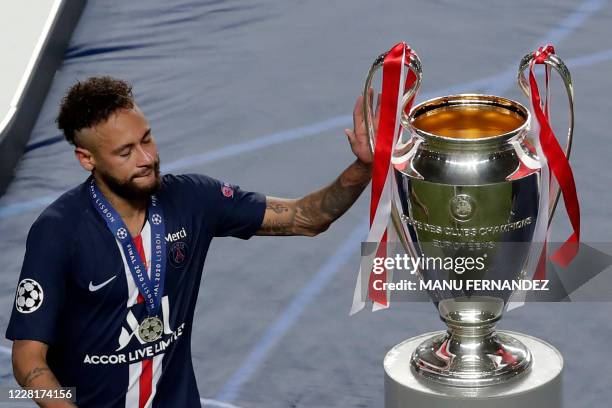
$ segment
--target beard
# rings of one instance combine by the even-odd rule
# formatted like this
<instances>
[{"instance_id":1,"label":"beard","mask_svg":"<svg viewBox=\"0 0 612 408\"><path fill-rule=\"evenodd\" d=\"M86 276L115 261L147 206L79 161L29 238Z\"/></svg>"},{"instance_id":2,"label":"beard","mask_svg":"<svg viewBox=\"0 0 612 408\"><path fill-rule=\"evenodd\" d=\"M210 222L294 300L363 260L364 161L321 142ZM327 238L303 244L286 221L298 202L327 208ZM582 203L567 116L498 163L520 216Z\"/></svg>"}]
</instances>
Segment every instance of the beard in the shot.
<instances>
[{"instance_id":1,"label":"beard","mask_svg":"<svg viewBox=\"0 0 612 408\"><path fill-rule=\"evenodd\" d=\"M140 201L144 200L148 200L151 195L159 191L161 185L160 170L160 160L158 155L154 163L151 167L132 176L127 180L121 180L106 172L98 171L97 174L111 191L118 196L128 200L136 200ZM150 185L144 186L140 186L133 182L134 179L150 171L152 171L155 177L154 181Z\"/></svg>"}]
</instances>

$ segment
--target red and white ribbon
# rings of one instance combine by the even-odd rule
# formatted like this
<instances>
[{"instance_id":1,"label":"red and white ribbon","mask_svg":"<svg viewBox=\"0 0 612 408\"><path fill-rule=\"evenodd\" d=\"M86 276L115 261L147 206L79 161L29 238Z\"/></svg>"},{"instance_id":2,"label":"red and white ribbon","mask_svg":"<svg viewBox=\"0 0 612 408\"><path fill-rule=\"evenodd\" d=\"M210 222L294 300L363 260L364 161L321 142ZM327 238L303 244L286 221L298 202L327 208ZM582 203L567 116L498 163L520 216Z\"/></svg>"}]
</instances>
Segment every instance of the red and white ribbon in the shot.
<instances>
[{"instance_id":1,"label":"red and white ribbon","mask_svg":"<svg viewBox=\"0 0 612 408\"><path fill-rule=\"evenodd\" d=\"M405 92L414 86L416 79L415 73L407 69L412 55L416 55L407 44L402 42L395 45L384 58L382 88L380 107L380 117L376 137L372 173L372 189L370 211L370 228L366 242L377 242L377 248L370 260L374 257L386 257L387 249L387 244L394 233L390 224L394 180L391 160L393 148L397 143L401 130L402 100ZM351 310L351 314L355 313L364 307L366 298L372 301L375 309L385 308L389 306L387 290L375 290L373 283L375 279L385 282L392 279L386 270L379 274L373 274L371 266L373 262L366 262L369 276L367 287L363 287L362 282L364 270L360 267ZM405 109L409 110L414 99L414 94Z\"/></svg>"},{"instance_id":2,"label":"red and white ribbon","mask_svg":"<svg viewBox=\"0 0 612 408\"><path fill-rule=\"evenodd\" d=\"M543 179L542 187L548 187L548 191L542 191L542 196L547 197L550 201L554 200L558 190L554 182L555 180L561 192L573 232L559 249L551 255L550 259L562 267L566 267L576 256L579 248L580 228L580 208L573 173L567 157L560 145L553 131L549 121L549 84L550 68L546 65L546 99L542 103L534 71L535 65L544 64L549 55L555 54L554 47L549 44L534 51L534 57L530 63L529 70L529 82L531 107L539 128L536 146L540 160L547 162L550 175L543 174L551 181ZM544 247L533 279L542 279L545 275L545 264L547 247L545 238ZM544 209L544 217L540 216L548 221L548 206Z\"/></svg>"},{"instance_id":3,"label":"red and white ribbon","mask_svg":"<svg viewBox=\"0 0 612 408\"><path fill-rule=\"evenodd\" d=\"M556 199L557 191L561 189L567 213L574 231L565 242L550 258L554 262L563 267L567 266L577 254L579 247L580 225L580 215L579 204L573 174L567 157L559 144L550 124L549 117L550 95L549 91L550 67L545 64L545 101L541 100L534 69L536 64L544 64L548 56L555 53L553 46L549 44L535 51L529 67L529 83L531 112L534 118L533 127L535 136L534 145L540 164L541 184L540 199L538 212L539 216L535 227L534 236L526 270L530 272L533 279L539 280L546 278L547 244L550 238L550 203ZM525 293L518 292L513 295L508 309L519 307L524 304ZM529 161L523 161L522 155L518 155L522 160L521 168L530 167L534 168ZM514 149L518 152L522 148L518 146Z\"/></svg>"}]
</instances>

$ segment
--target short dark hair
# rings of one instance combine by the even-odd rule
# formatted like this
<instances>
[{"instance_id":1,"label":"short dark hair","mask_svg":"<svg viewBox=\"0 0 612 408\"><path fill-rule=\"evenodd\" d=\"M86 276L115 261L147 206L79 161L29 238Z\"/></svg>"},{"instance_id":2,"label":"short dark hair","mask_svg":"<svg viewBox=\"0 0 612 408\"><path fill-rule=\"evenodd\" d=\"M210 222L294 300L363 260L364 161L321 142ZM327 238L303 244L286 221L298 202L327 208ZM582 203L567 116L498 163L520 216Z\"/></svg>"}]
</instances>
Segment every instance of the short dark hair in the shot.
<instances>
[{"instance_id":1,"label":"short dark hair","mask_svg":"<svg viewBox=\"0 0 612 408\"><path fill-rule=\"evenodd\" d=\"M72 86L62 100L58 116L56 122L59 129L63 131L65 138L70 144L75 145L75 132L81 129L94 126L107 120L112 114L121 109L131 109L134 105L132 88L127 82L108 76L91 77L83 82L78 82Z\"/></svg>"}]
</instances>

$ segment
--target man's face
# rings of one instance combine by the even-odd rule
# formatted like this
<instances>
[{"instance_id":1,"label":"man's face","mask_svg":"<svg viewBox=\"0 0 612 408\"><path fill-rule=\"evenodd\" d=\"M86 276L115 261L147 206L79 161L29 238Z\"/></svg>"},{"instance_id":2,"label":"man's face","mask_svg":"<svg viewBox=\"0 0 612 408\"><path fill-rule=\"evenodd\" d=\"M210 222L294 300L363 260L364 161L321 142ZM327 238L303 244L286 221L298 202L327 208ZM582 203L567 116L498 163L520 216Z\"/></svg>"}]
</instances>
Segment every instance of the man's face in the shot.
<instances>
[{"instance_id":1,"label":"man's face","mask_svg":"<svg viewBox=\"0 0 612 408\"><path fill-rule=\"evenodd\" d=\"M141 110L135 104L132 109L122 109L117 111L104 122L90 128L80 130L76 136L77 147L75 153L82 166L87 170L91 171L105 183L111 191L124 198L131 199L141 199L147 197L158 189L160 184L159 165L159 158L156 146L148 123Z\"/></svg>"}]
</instances>

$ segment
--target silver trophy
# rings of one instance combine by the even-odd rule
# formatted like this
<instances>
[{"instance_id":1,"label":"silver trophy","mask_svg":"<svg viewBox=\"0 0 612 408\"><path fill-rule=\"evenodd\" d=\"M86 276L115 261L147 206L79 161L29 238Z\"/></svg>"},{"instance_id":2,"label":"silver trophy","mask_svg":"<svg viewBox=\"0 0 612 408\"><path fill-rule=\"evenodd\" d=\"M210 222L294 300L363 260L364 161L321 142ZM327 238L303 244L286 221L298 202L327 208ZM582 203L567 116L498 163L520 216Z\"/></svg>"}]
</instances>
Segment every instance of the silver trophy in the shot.
<instances>
[{"instance_id":1,"label":"silver trophy","mask_svg":"<svg viewBox=\"0 0 612 408\"><path fill-rule=\"evenodd\" d=\"M413 256L444 257L481 257L487 260L484 272L458 274L453 271L435 269L419 270L419 278L424 281L475 279L515 279L525 274L537 221L549 223L559 197L558 188L546 214L538 214L543 174L533 163L539 163L537 154L530 142L530 112L521 103L498 96L474 94L464 94L439 97L415 105L408 114L404 109L421 84L422 70L420 60L413 54L408 67L416 76L415 84L402 98L402 137L393 152L393 161L403 163L393 169L397 188L392 209L392 219L405 252ZM528 371L533 362L531 351L511 334L496 332L495 327L507 306L511 291L485 293L451 288L430 290L429 294L447 328L446 333L436 335L423 341L412 354L410 365L420 377L445 385L460 387L480 387L503 383ZM549 55L545 63L559 72L564 82L569 99L569 125L566 154L569 158L573 129L573 92L570 74L564 63L555 55ZM372 121L372 102L368 96L374 74L383 64L384 54L377 58L368 73L364 89L364 114L372 148L376 144ZM520 63L518 75L520 88L528 95L529 87L523 73L534 56L527 54Z\"/></svg>"}]
</instances>

